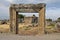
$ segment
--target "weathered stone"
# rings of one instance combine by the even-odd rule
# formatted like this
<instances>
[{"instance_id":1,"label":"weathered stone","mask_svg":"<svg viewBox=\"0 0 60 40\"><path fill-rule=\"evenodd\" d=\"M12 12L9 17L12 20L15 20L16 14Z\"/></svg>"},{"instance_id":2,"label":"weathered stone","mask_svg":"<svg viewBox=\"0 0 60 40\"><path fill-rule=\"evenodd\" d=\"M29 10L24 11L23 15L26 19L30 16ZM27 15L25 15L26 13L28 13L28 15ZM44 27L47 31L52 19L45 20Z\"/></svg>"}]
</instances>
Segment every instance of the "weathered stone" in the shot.
<instances>
[{"instance_id":1,"label":"weathered stone","mask_svg":"<svg viewBox=\"0 0 60 40\"><path fill-rule=\"evenodd\" d=\"M45 4L43 3L39 3L41 4L12 4L10 8L10 30L13 34L14 33L18 34L18 12L26 12L30 13L28 12L33 13L34 12L35 14L36 12L39 13L38 24L39 27L37 28L39 28L38 33L40 34L44 34L45 28Z\"/></svg>"}]
</instances>

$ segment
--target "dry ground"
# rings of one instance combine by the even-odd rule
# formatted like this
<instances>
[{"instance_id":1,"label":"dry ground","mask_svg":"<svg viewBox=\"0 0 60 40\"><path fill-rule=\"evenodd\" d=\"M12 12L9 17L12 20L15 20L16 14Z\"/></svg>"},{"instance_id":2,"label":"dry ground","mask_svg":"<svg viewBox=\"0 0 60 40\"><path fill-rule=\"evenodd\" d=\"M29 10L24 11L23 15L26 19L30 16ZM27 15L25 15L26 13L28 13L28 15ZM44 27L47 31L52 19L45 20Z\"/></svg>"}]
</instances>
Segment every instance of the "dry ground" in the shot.
<instances>
[{"instance_id":1,"label":"dry ground","mask_svg":"<svg viewBox=\"0 0 60 40\"><path fill-rule=\"evenodd\" d=\"M0 30L1 34L2 32L6 33L4 32L9 32L9 28L10 28L8 24L3 24L1 25L0 26Z\"/></svg>"},{"instance_id":2,"label":"dry ground","mask_svg":"<svg viewBox=\"0 0 60 40\"><path fill-rule=\"evenodd\" d=\"M34 36L29 35L31 36L22 36L18 34L5 33L0 33L0 38L0 40L60 40L60 33L57 33L49 34L40 35L36 36L38 35ZM2 31L3 32L8 32L9 30L9 25L7 24L3 24L5 25L0 25L0 32ZM37 28L33 28L33 30L35 29ZM22 27L22 25L20 25L21 27ZM30 30L29 32L31 32ZM24 31L23 33L25 33ZM32 30L32 29L31 28L31 30ZM36 32L36 31L35 30L35 32ZM22 29L22 28L21 28L21 29Z\"/></svg>"},{"instance_id":3,"label":"dry ground","mask_svg":"<svg viewBox=\"0 0 60 40\"><path fill-rule=\"evenodd\" d=\"M3 33L1 34L0 32L0 40L60 40L60 34L59 33L53 34L48 34L37 36L22 36L13 34L9 34Z\"/></svg>"},{"instance_id":4,"label":"dry ground","mask_svg":"<svg viewBox=\"0 0 60 40\"><path fill-rule=\"evenodd\" d=\"M19 34L22 35L35 35L39 34L38 31L38 27L26 27L27 25L25 23L26 26L23 25L25 24L19 24ZM0 33L9 33L9 28L10 30L9 24L3 24L1 25L0 26ZM53 33L53 31L49 29L47 29L48 33Z\"/></svg>"},{"instance_id":5,"label":"dry ground","mask_svg":"<svg viewBox=\"0 0 60 40\"><path fill-rule=\"evenodd\" d=\"M22 35L36 35L38 32L38 27L27 27L27 25L25 23L26 26L23 25L25 24L19 24L19 34ZM8 33L10 28L9 25L10 24L3 24L1 25L0 26L0 33Z\"/></svg>"}]
</instances>

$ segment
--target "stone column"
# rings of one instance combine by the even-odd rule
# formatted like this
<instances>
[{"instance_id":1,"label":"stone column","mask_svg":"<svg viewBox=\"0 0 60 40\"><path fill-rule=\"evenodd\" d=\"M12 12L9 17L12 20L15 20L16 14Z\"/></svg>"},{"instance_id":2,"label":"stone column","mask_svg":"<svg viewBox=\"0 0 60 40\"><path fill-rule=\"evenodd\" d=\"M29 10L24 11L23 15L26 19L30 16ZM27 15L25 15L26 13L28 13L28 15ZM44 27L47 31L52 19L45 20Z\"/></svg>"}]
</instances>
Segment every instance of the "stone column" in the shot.
<instances>
[{"instance_id":1,"label":"stone column","mask_svg":"<svg viewBox=\"0 0 60 40\"><path fill-rule=\"evenodd\" d=\"M39 14L39 23L38 21L39 25L39 34L44 34L45 32L45 7L44 7L40 9Z\"/></svg>"},{"instance_id":2,"label":"stone column","mask_svg":"<svg viewBox=\"0 0 60 40\"><path fill-rule=\"evenodd\" d=\"M18 13L15 12L17 11L13 8L11 8L10 11L10 29L12 33L18 34L18 22L16 21L18 21L17 17Z\"/></svg>"},{"instance_id":3,"label":"stone column","mask_svg":"<svg viewBox=\"0 0 60 40\"><path fill-rule=\"evenodd\" d=\"M13 32L13 27L12 26L13 24L12 23L13 17L12 8L10 6L10 32Z\"/></svg>"}]
</instances>

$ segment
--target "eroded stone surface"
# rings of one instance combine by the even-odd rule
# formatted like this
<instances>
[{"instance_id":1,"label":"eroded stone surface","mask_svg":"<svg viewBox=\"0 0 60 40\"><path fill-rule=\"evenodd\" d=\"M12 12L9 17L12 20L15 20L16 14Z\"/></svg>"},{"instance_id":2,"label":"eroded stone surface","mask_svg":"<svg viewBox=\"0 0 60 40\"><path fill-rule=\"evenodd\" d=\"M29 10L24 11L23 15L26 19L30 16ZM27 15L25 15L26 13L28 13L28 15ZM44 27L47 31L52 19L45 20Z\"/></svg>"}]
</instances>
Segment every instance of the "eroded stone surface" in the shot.
<instances>
[{"instance_id":1,"label":"eroded stone surface","mask_svg":"<svg viewBox=\"0 0 60 40\"><path fill-rule=\"evenodd\" d=\"M12 4L10 8L10 25L11 29L10 27L12 33L14 33L18 34L18 23L17 18L18 20L17 16L18 18L18 12L29 12L27 13L31 12L30 13L36 12L34 13L38 12L39 13L38 24L38 29L39 33L38 31L39 34L44 34L45 21L45 4L43 3L39 3L41 4Z\"/></svg>"}]
</instances>

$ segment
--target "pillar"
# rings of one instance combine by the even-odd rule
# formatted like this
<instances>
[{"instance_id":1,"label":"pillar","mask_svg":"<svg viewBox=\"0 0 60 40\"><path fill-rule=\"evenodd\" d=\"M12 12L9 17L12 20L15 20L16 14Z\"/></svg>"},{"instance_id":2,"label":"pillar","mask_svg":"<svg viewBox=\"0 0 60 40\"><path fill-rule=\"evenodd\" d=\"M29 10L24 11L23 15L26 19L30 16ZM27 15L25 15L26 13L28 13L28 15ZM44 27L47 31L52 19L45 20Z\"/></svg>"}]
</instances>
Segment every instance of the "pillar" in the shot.
<instances>
[{"instance_id":1,"label":"pillar","mask_svg":"<svg viewBox=\"0 0 60 40\"><path fill-rule=\"evenodd\" d=\"M39 14L39 34L44 34L45 32L45 7L44 7L40 9Z\"/></svg>"},{"instance_id":2,"label":"pillar","mask_svg":"<svg viewBox=\"0 0 60 40\"><path fill-rule=\"evenodd\" d=\"M12 26L13 24L12 23L12 18L13 20L12 16L13 18L12 8L10 6L10 32L13 32L13 28Z\"/></svg>"},{"instance_id":3,"label":"pillar","mask_svg":"<svg viewBox=\"0 0 60 40\"><path fill-rule=\"evenodd\" d=\"M18 14L15 10L14 8L10 8L10 29L11 33L19 34L18 33L18 17L17 19Z\"/></svg>"}]
</instances>

